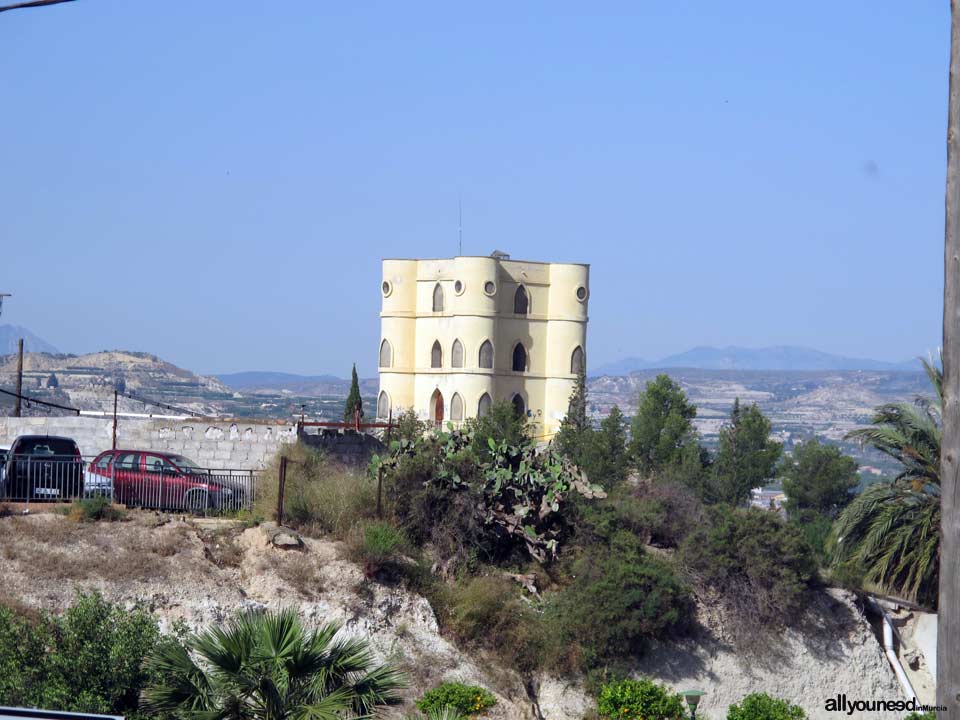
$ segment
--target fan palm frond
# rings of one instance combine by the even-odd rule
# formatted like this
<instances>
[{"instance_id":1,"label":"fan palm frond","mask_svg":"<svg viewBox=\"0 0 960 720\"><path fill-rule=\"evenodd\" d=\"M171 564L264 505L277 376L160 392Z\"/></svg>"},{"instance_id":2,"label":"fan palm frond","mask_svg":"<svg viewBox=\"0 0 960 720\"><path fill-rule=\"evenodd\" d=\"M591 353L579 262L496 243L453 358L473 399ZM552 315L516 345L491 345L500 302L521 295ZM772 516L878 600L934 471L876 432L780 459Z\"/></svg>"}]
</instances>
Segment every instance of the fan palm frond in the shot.
<instances>
[{"instance_id":1,"label":"fan palm frond","mask_svg":"<svg viewBox=\"0 0 960 720\"><path fill-rule=\"evenodd\" d=\"M852 564L861 569L866 581L875 583L885 590L933 607L936 602L939 566L940 500L940 467L943 376L941 367L924 359L923 366L935 393L933 398L918 397L912 402L891 403L877 407L869 426L852 431L847 437L873 447L898 461L903 468L892 483L882 483L869 487L850 503L834 524L830 542L832 565Z\"/></svg>"},{"instance_id":2,"label":"fan palm frond","mask_svg":"<svg viewBox=\"0 0 960 720\"><path fill-rule=\"evenodd\" d=\"M396 702L407 679L391 665L377 665L367 639L339 637L340 626L326 623L310 633L293 610L274 612L249 612L234 617L222 627L213 627L190 637L183 646L170 642L149 659L149 666L159 679L144 693L144 707L154 711L204 720L234 719L279 720L283 718L301 718L305 720L325 720L369 717L379 706Z\"/></svg>"}]
</instances>

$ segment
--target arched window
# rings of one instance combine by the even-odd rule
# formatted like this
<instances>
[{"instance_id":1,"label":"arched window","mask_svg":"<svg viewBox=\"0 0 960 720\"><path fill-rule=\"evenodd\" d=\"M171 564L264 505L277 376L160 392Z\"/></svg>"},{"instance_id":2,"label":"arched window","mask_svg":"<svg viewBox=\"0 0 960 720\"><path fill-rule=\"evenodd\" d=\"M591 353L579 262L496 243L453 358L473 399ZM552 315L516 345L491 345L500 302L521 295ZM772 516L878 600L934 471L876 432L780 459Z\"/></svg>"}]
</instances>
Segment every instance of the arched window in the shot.
<instances>
[{"instance_id":1,"label":"arched window","mask_svg":"<svg viewBox=\"0 0 960 720\"><path fill-rule=\"evenodd\" d=\"M454 393L451 399L450 408L450 417L452 421L459 422L463 420L464 410L463 401L459 393Z\"/></svg>"},{"instance_id":2,"label":"arched window","mask_svg":"<svg viewBox=\"0 0 960 720\"><path fill-rule=\"evenodd\" d=\"M462 343L456 338L452 346L451 357L451 366L454 368L464 368L464 349Z\"/></svg>"},{"instance_id":3,"label":"arched window","mask_svg":"<svg viewBox=\"0 0 960 720\"><path fill-rule=\"evenodd\" d=\"M527 353L522 343L518 343L514 348L512 360L512 370L520 372L527 370Z\"/></svg>"},{"instance_id":4,"label":"arched window","mask_svg":"<svg viewBox=\"0 0 960 720\"><path fill-rule=\"evenodd\" d=\"M512 399L512 403L515 411L517 415L522 417L526 415L526 411L525 402L523 398L520 394L515 394Z\"/></svg>"},{"instance_id":5,"label":"arched window","mask_svg":"<svg viewBox=\"0 0 960 720\"><path fill-rule=\"evenodd\" d=\"M439 341L435 341L432 347L431 354L431 368L442 368L442 348Z\"/></svg>"},{"instance_id":6,"label":"arched window","mask_svg":"<svg viewBox=\"0 0 960 720\"><path fill-rule=\"evenodd\" d=\"M438 282L434 289L432 306L434 312L442 312L444 309L444 294L441 286Z\"/></svg>"},{"instance_id":7,"label":"arched window","mask_svg":"<svg viewBox=\"0 0 960 720\"><path fill-rule=\"evenodd\" d=\"M381 391L378 397L377 408L377 418L388 418L390 411L390 403L388 395L385 391Z\"/></svg>"},{"instance_id":8,"label":"arched window","mask_svg":"<svg viewBox=\"0 0 960 720\"><path fill-rule=\"evenodd\" d=\"M492 402L490 395L485 392L480 398L478 405L478 417L483 417L490 413Z\"/></svg>"},{"instance_id":9,"label":"arched window","mask_svg":"<svg viewBox=\"0 0 960 720\"><path fill-rule=\"evenodd\" d=\"M583 372L585 367L584 358L584 352L581 346L577 346L574 350L571 357L571 366L570 373L578 375Z\"/></svg>"},{"instance_id":10,"label":"arched window","mask_svg":"<svg viewBox=\"0 0 960 720\"><path fill-rule=\"evenodd\" d=\"M392 349L389 342L385 339L381 343L379 354L379 367L384 368L389 368L392 364Z\"/></svg>"},{"instance_id":11,"label":"arched window","mask_svg":"<svg viewBox=\"0 0 960 720\"><path fill-rule=\"evenodd\" d=\"M479 368L490 369L493 369L494 351L492 344L489 340L485 340L481 346L479 352Z\"/></svg>"},{"instance_id":12,"label":"arched window","mask_svg":"<svg viewBox=\"0 0 960 720\"><path fill-rule=\"evenodd\" d=\"M521 284L516 291L514 299L514 313L524 315L528 314L529 300L527 293L524 287Z\"/></svg>"}]
</instances>

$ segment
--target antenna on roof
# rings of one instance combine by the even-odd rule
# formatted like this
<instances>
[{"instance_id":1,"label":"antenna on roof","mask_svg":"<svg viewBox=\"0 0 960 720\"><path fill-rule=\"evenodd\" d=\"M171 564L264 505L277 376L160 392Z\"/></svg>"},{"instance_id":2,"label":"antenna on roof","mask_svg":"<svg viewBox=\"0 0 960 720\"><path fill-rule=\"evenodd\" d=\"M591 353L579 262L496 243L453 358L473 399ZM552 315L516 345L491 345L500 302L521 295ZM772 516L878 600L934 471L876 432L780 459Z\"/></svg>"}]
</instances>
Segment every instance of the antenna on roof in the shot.
<instances>
[{"instance_id":1,"label":"antenna on roof","mask_svg":"<svg viewBox=\"0 0 960 720\"><path fill-rule=\"evenodd\" d=\"M459 212L458 227L458 239L459 243L458 248L458 255L462 256L462 198L458 197L458 208Z\"/></svg>"},{"instance_id":2,"label":"antenna on roof","mask_svg":"<svg viewBox=\"0 0 960 720\"><path fill-rule=\"evenodd\" d=\"M0 315L2 315L2 310L4 298L11 297L11 294L7 293L0 293Z\"/></svg>"}]
</instances>

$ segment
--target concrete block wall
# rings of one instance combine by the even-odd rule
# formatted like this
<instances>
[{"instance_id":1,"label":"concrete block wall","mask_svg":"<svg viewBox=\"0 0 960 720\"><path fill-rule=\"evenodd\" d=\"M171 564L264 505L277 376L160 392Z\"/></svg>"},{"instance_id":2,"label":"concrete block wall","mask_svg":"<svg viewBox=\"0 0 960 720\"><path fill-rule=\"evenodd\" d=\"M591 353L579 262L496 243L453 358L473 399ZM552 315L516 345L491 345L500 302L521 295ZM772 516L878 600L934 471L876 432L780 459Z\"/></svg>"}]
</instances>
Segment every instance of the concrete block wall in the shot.
<instances>
[{"instance_id":1,"label":"concrete block wall","mask_svg":"<svg viewBox=\"0 0 960 720\"><path fill-rule=\"evenodd\" d=\"M167 420L144 418L119 418L117 448L166 451L184 455L203 467L222 469L263 469L284 444L296 442L296 425L287 423L241 421ZM112 418L65 416L61 417L0 417L0 445L9 446L18 435L33 434L61 435L74 438L84 456L93 456L112 447Z\"/></svg>"}]
</instances>

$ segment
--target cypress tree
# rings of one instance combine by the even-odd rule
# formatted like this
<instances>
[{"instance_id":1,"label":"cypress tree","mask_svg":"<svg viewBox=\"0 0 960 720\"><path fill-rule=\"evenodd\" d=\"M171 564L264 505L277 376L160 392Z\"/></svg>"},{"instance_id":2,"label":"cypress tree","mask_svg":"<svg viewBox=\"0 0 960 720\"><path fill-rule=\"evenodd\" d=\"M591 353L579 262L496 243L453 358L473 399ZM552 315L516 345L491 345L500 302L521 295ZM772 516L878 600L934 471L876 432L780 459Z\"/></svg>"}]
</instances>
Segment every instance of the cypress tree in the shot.
<instances>
[{"instance_id":1,"label":"cypress tree","mask_svg":"<svg viewBox=\"0 0 960 720\"><path fill-rule=\"evenodd\" d=\"M363 416L362 399L360 394L358 376L355 364L353 364L351 386L345 403L344 412L344 422L353 422L355 412L359 409L361 420Z\"/></svg>"},{"instance_id":2,"label":"cypress tree","mask_svg":"<svg viewBox=\"0 0 960 720\"><path fill-rule=\"evenodd\" d=\"M587 414L587 393L585 379L585 371L580 371L569 404L568 411L562 422L554 441L559 451L573 462L580 464L583 459L583 448L587 441L586 437L592 430Z\"/></svg>"}]
</instances>

